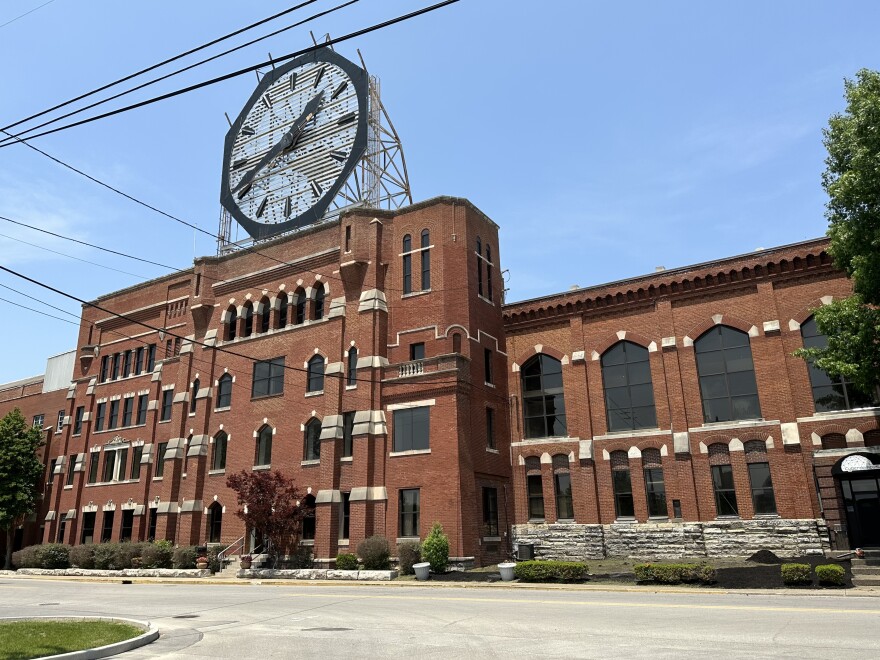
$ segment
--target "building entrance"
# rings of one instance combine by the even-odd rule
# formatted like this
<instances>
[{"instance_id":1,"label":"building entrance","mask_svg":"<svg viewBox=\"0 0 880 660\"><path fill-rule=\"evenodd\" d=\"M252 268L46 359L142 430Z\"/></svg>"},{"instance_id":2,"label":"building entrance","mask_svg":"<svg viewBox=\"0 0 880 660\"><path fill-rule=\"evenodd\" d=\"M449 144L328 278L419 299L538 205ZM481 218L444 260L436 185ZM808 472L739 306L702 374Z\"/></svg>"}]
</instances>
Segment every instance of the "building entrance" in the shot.
<instances>
[{"instance_id":1,"label":"building entrance","mask_svg":"<svg viewBox=\"0 0 880 660\"><path fill-rule=\"evenodd\" d=\"M840 481L840 485L844 500L848 532L851 547L880 547L880 457L866 453L851 455L843 458L834 466L833 473Z\"/></svg>"}]
</instances>

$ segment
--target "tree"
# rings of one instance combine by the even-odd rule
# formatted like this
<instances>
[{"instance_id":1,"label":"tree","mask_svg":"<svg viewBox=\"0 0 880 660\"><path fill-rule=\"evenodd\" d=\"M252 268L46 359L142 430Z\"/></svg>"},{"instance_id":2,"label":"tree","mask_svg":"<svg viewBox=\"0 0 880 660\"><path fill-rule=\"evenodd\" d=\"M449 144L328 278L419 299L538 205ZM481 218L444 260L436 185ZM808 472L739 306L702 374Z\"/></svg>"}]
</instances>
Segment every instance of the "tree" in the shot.
<instances>
[{"instance_id":1,"label":"tree","mask_svg":"<svg viewBox=\"0 0 880 660\"><path fill-rule=\"evenodd\" d=\"M235 491L239 508L236 515L244 521L248 529L258 530L268 542L268 551L273 560L283 554L292 554L298 546L304 512L299 503L301 496L293 481L278 471L253 472L241 471L227 477L227 486Z\"/></svg>"},{"instance_id":2,"label":"tree","mask_svg":"<svg viewBox=\"0 0 880 660\"><path fill-rule=\"evenodd\" d=\"M836 300L814 312L819 330L828 337L828 347L798 350L797 355L810 360L831 375L846 378L862 391L880 393L880 257L880 73L863 68L856 75L855 80L845 80L846 110L830 118L823 142L828 152L822 184L829 197L826 207L831 243L829 251L836 265L852 279L854 294L846 299Z\"/></svg>"},{"instance_id":3,"label":"tree","mask_svg":"<svg viewBox=\"0 0 880 660\"><path fill-rule=\"evenodd\" d=\"M27 422L19 409L15 408L0 419L0 529L6 530L6 545L5 568L10 569L15 529L24 524L29 516L36 510L39 497L38 485L42 477L44 467L37 455L38 448L43 444L41 429L28 426Z\"/></svg>"}]
</instances>

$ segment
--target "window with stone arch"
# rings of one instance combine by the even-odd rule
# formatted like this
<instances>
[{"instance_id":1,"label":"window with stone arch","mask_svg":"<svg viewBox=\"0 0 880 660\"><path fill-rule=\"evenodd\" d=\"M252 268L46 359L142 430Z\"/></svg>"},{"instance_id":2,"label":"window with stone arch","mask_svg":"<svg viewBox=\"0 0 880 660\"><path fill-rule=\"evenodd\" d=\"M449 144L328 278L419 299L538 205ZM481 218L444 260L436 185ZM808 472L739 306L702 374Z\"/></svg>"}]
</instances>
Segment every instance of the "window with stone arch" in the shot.
<instances>
[{"instance_id":1,"label":"window with stone arch","mask_svg":"<svg viewBox=\"0 0 880 660\"><path fill-rule=\"evenodd\" d=\"M421 233L421 291L428 291L431 287L431 274L430 235L428 229L424 229Z\"/></svg>"},{"instance_id":2,"label":"window with stone arch","mask_svg":"<svg viewBox=\"0 0 880 660\"><path fill-rule=\"evenodd\" d=\"M303 461L314 461L320 459L320 447L321 421L316 418L312 418L305 424L304 437L304 444Z\"/></svg>"},{"instance_id":3,"label":"window with stone arch","mask_svg":"<svg viewBox=\"0 0 880 660\"><path fill-rule=\"evenodd\" d=\"M761 418L761 413L748 333L724 325L716 325L694 341L694 345L705 423Z\"/></svg>"},{"instance_id":4,"label":"window with stone arch","mask_svg":"<svg viewBox=\"0 0 880 660\"><path fill-rule=\"evenodd\" d=\"M754 514L759 515L775 515L777 510L769 462L767 453L766 442L758 440L754 440L744 443L744 452L748 470Z\"/></svg>"},{"instance_id":5,"label":"window with stone arch","mask_svg":"<svg viewBox=\"0 0 880 660\"><path fill-rule=\"evenodd\" d=\"M304 323L306 319L307 299L305 291L302 287L296 289L294 296L294 324L299 325Z\"/></svg>"},{"instance_id":6,"label":"window with stone arch","mask_svg":"<svg viewBox=\"0 0 880 660\"><path fill-rule=\"evenodd\" d=\"M288 310L289 300L286 292L283 291L278 294L278 318L276 327L279 329L284 328L288 322Z\"/></svg>"},{"instance_id":7,"label":"window with stone arch","mask_svg":"<svg viewBox=\"0 0 880 660\"><path fill-rule=\"evenodd\" d=\"M574 518L571 478L569 464L569 457L565 454L557 454L552 457L552 462L556 503L556 512L557 520L573 520Z\"/></svg>"},{"instance_id":8,"label":"window with stone arch","mask_svg":"<svg viewBox=\"0 0 880 660\"><path fill-rule=\"evenodd\" d=\"M236 307L233 305L228 308L227 313L226 341L231 341L235 339L237 334L237 324L238 320Z\"/></svg>"},{"instance_id":9,"label":"window with stone arch","mask_svg":"<svg viewBox=\"0 0 880 660\"><path fill-rule=\"evenodd\" d=\"M354 387L357 383L357 368L358 352L356 346L351 346L348 353L347 378L346 383L348 387Z\"/></svg>"},{"instance_id":10,"label":"window with stone arch","mask_svg":"<svg viewBox=\"0 0 880 660\"><path fill-rule=\"evenodd\" d=\"M302 539L306 541L314 541L316 529L316 520L315 516L316 508L316 498L311 494L307 494L303 499L300 505L303 514L302 523Z\"/></svg>"},{"instance_id":11,"label":"window with stone arch","mask_svg":"<svg viewBox=\"0 0 880 660\"><path fill-rule=\"evenodd\" d=\"M541 352L528 360L521 368L522 400L525 438L536 438L565 436L567 432L561 361Z\"/></svg>"},{"instance_id":12,"label":"window with stone arch","mask_svg":"<svg viewBox=\"0 0 880 660\"><path fill-rule=\"evenodd\" d=\"M242 316L243 322L242 337L250 337L253 333L254 310L253 305L250 301L247 301L242 309Z\"/></svg>"},{"instance_id":13,"label":"window with stone arch","mask_svg":"<svg viewBox=\"0 0 880 660\"><path fill-rule=\"evenodd\" d=\"M220 471L225 470L226 466L227 447L228 439L228 434L221 430L214 436L212 460L211 461L211 471Z\"/></svg>"},{"instance_id":14,"label":"window with stone arch","mask_svg":"<svg viewBox=\"0 0 880 660\"><path fill-rule=\"evenodd\" d=\"M320 355L315 355L307 362L307 392L318 392L323 391L324 387L325 365L324 357Z\"/></svg>"},{"instance_id":15,"label":"window with stone arch","mask_svg":"<svg viewBox=\"0 0 880 660\"><path fill-rule=\"evenodd\" d=\"M730 463L729 445L721 443L714 443L708 447L708 452L716 509L716 515L720 517L727 516L738 516L739 514L732 467Z\"/></svg>"},{"instance_id":16,"label":"window with stone arch","mask_svg":"<svg viewBox=\"0 0 880 660\"><path fill-rule=\"evenodd\" d=\"M189 410L190 414L194 414L196 412L197 404L197 397L200 387L200 381L197 377L192 384L190 396L190 405Z\"/></svg>"},{"instance_id":17,"label":"window with stone arch","mask_svg":"<svg viewBox=\"0 0 880 660\"><path fill-rule=\"evenodd\" d=\"M231 406L232 393L233 377L228 373L224 373L218 380L218 390L216 406L218 408L227 408Z\"/></svg>"},{"instance_id":18,"label":"window with stone arch","mask_svg":"<svg viewBox=\"0 0 880 660\"><path fill-rule=\"evenodd\" d=\"M314 285L313 317L314 320L318 320L323 318L325 313L325 287L323 283L319 282Z\"/></svg>"},{"instance_id":19,"label":"window with stone arch","mask_svg":"<svg viewBox=\"0 0 880 660\"><path fill-rule=\"evenodd\" d=\"M608 431L632 430L657 427L657 421L648 349L632 342L623 340L616 343L601 355L601 365Z\"/></svg>"},{"instance_id":20,"label":"window with stone arch","mask_svg":"<svg viewBox=\"0 0 880 660\"><path fill-rule=\"evenodd\" d=\"M871 406L878 403L876 397L865 393L858 389L845 378L833 377L809 361L807 362L815 411L820 412L839 411ZM828 343L827 337L820 332L813 316L810 316L800 327L804 348L826 348Z\"/></svg>"},{"instance_id":21,"label":"window with stone arch","mask_svg":"<svg viewBox=\"0 0 880 660\"><path fill-rule=\"evenodd\" d=\"M628 453L621 450L610 452L611 473L615 505L615 514L618 519L627 519L635 517L630 467Z\"/></svg>"},{"instance_id":22,"label":"window with stone arch","mask_svg":"<svg viewBox=\"0 0 880 660\"><path fill-rule=\"evenodd\" d=\"M662 465L661 452L654 448L649 448L642 451L642 463L644 475L648 513L649 517L668 517L668 512L664 477Z\"/></svg>"},{"instance_id":23,"label":"window with stone arch","mask_svg":"<svg viewBox=\"0 0 880 660\"><path fill-rule=\"evenodd\" d=\"M484 293L483 288L483 261L482 242L480 237L478 236L476 240L476 249L477 279L478 295L482 297Z\"/></svg>"},{"instance_id":24,"label":"window with stone arch","mask_svg":"<svg viewBox=\"0 0 880 660\"><path fill-rule=\"evenodd\" d=\"M273 439L273 433L274 429L267 424L261 427L257 434L255 453L255 466L269 466L271 463L271 459Z\"/></svg>"},{"instance_id":25,"label":"window with stone arch","mask_svg":"<svg viewBox=\"0 0 880 660\"><path fill-rule=\"evenodd\" d=\"M540 459L537 457L527 457L525 461L528 512L529 520L543 520L545 516L544 509L543 484L542 480Z\"/></svg>"},{"instance_id":26,"label":"window with stone arch","mask_svg":"<svg viewBox=\"0 0 880 660\"><path fill-rule=\"evenodd\" d=\"M402 243L402 274L403 294L405 295L412 292L412 239L410 234L406 234L403 238Z\"/></svg>"},{"instance_id":27,"label":"window with stone arch","mask_svg":"<svg viewBox=\"0 0 880 660\"><path fill-rule=\"evenodd\" d=\"M264 296L260 302L260 333L266 333L270 330L271 314L271 303L268 297Z\"/></svg>"}]
</instances>

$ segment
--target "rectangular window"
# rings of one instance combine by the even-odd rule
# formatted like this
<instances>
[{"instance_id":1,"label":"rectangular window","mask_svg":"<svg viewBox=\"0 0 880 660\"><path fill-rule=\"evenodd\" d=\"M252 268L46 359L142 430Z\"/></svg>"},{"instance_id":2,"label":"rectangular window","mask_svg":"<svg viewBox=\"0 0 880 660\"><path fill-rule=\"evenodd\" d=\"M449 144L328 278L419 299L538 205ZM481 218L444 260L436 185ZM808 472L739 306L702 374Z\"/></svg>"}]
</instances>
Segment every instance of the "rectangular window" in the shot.
<instances>
[{"instance_id":1,"label":"rectangular window","mask_svg":"<svg viewBox=\"0 0 880 660\"><path fill-rule=\"evenodd\" d=\"M556 493L557 519L564 520L570 520L574 519L574 514L572 500L572 490L571 486L570 473L566 472L559 472L554 475L554 482Z\"/></svg>"},{"instance_id":2,"label":"rectangular window","mask_svg":"<svg viewBox=\"0 0 880 660\"><path fill-rule=\"evenodd\" d=\"M47 478L47 484L52 484L54 481L54 477L55 469L57 465L59 459L53 458L50 462Z\"/></svg>"},{"instance_id":3,"label":"rectangular window","mask_svg":"<svg viewBox=\"0 0 880 660\"><path fill-rule=\"evenodd\" d=\"M44 414L38 414L33 417L33 428L42 429L44 424Z\"/></svg>"},{"instance_id":4,"label":"rectangular window","mask_svg":"<svg viewBox=\"0 0 880 660\"><path fill-rule=\"evenodd\" d=\"M58 535L56 541L58 543L64 543L66 528L66 520L61 520L58 530Z\"/></svg>"},{"instance_id":5,"label":"rectangular window","mask_svg":"<svg viewBox=\"0 0 880 660\"><path fill-rule=\"evenodd\" d=\"M114 477L114 481L126 481L126 472L128 452L128 447L117 450L117 462Z\"/></svg>"},{"instance_id":6,"label":"rectangular window","mask_svg":"<svg viewBox=\"0 0 880 660\"><path fill-rule=\"evenodd\" d=\"M105 451L104 468L102 475L102 482L109 482L113 481L116 456L116 451Z\"/></svg>"},{"instance_id":7,"label":"rectangular window","mask_svg":"<svg viewBox=\"0 0 880 660\"><path fill-rule=\"evenodd\" d=\"M133 528L134 516L134 509L127 509L122 511L122 520L120 534L120 541L124 542L127 541L131 541Z\"/></svg>"},{"instance_id":8,"label":"rectangular window","mask_svg":"<svg viewBox=\"0 0 880 660\"><path fill-rule=\"evenodd\" d=\"M253 371L252 398L255 398L283 393L285 362L285 357L280 357L271 360L255 362Z\"/></svg>"},{"instance_id":9,"label":"rectangular window","mask_svg":"<svg viewBox=\"0 0 880 660\"><path fill-rule=\"evenodd\" d=\"M748 468L751 487L754 510L755 515L772 515L777 513L775 498L770 470L768 462L759 462L757 463L749 463Z\"/></svg>"},{"instance_id":10,"label":"rectangular window","mask_svg":"<svg viewBox=\"0 0 880 660\"><path fill-rule=\"evenodd\" d=\"M75 473L76 460L77 456L76 454L71 454L68 458L66 485L69 486L73 485Z\"/></svg>"},{"instance_id":11,"label":"rectangular window","mask_svg":"<svg viewBox=\"0 0 880 660\"><path fill-rule=\"evenodd\" d=\"M648 511L649 516L662 517L666 517L668 513L664 480L662 468L645 468L644 473Z\"/></svg>"},{"instance_id":12,"label":"rectangular window","mask_svg":"<svg viewBox=\"0 0 880 660\"><path fill-rule=\"evenodd\" d=\"M482 487L482 493L483 515L483 537L496 537L500 536L499 532L498 515L497 489L493 487Z\"/></svg>"},{"instance_id":13,"label":"rectangular window","mask_svg":"<svg viewBox=\"0 0 880 660\"><path fill-rule=\"evenodd\" d=\"M172 415L173 396L174 396L173 390L163 390L162 395L161 412L160 421L167 421L171 419Z\"/></svg>"},{"instance_id":14,"label":"rectangular window","mask_svg":"<svg viewBox=\"0 0 880 660\"><path fill-rule=\"evenodd\" d=\"M108 381L109 371L109 363L110 355L104 355L101 360L100 381L102 383Z\"/></svg>"},{"instance_id":15,"label":"rectangular window","mask_svg":"<svg viewBox=\"0 0 880 660\"><path fill-rule=\"evenodd\" d=\"M542 477L539 475L529 475L527 478L527 485L529 518L532 520L543 520L545 516L544 513L544 506Z\"/></svg>"},{"instance_id":16,"label":"rectangular window","mask_svg":"<svg viewBox=\"0 0 880 660\"><path fill-rule=\"evenodd\" d=\"M122 377L127 377L131 374L132 360L132 350L128 350L124 352L123 364Z\"/></svg>"},{"instance_id":17,"label":"rectangular window","mask_svg":"<svg viewBox=\"0 0 880 660\"><path fill-rule=\"evenodd\" d=\"M738 510L732 468L730 465L711 465L713 486L715 495L716 511L716 516L734 516L738 515Z\"/></svg>"},{"instance_id":18,"label":"rectangular window","mask_svg":"<svg viewBox=\"0 0 880 660\"><path fill-rule=\"evenodd\" d=\"M496 449L494 422L494 409L490 408L486 408L486 422L487 444L487 448Z\"/></svg>"},{"instance_id":19,"label":"rectangular window","mask_svg":"<svg viewBox=\"0 0 880 660\"><path fill-rule=\"evenodd\" d=\"M339 539L348 539L350 531L350 492L341 492L340 515L340 522Z\"/></svg>"},{"instance_id":20,"label":"rectangular window","mask_svg":"<svg viewBox=\"0 0 880 660\"><path fill-rule=\"evenodd\" d=\"M103 512L103 520L101 538L102 543L108 542L111 540L112 536L114 517L115 512L111 510Z\"/></svg>"},{"instance_id":21,"label":"rectangular window","mask_svg":"<svg viewBox=\"0 0 880 660\"><path fill-rule=\"evenodd\" d=\"M132 415L133 411L134 397L126 397L123 401L123 407L122 426L127 427L132 425Z\"/></svg>"},{"instance_id":22,"label":"rectangular window","mask_svg":"<svg viewBox=\"0 0 880 660\"><path fill-rule=\"evenodd\" d=\"M148 405L148 394L142 394L138 396L138 403L137 410L136 425L146 425L146 420Z\"/></svg>"},{"instance_id":23,"label":"rectangular window","mask_svg":"<svg viewBox=\"0 0 880 660\"><path fill-rule=\"evenodd\" d=\"M489 384L493 384L492 357L492 350L487 348L484 351L484 367L485 383Z\"/></svg>"},{"instance_id":24,"label":"rectangular window","mask_svg":"<svg viewBox=\"0 0 880 660\"><path fill-rule=\"evenodd\" d=\"M219 433L214 440L214 447L212 465L211 470L225 470L226 465L227 445L227 435L224 433Z\"/></svg>"},{"instance_id":25,"label":"rectangular window","mask_svg":"<svg viewBox=\"0 0 880 660\"><path fill-rule=\"evenodd\" d=\"M83 522L81 536L81 544L92 543L94 540L94 535L96 512L88 512L83 514Z\"/></svg>"},{"instance_id":26,"label":"rectangular window","mask_svg":"<svg viewBox=\"0 0 880 660\"><path fill-rule=\"evenodd\" d=\"M134 365L134 375L138 375L142 373L143 369L144 351L144 347L142 346L137 348L135 352Z\"/></svg>"},{"instance_id":27,"label":"rectangular window","mask_svg":"<svg viewBox=\"0 0 880 660\"><path fill-rule=\"evenodd\" d=\"M402 489L399 493L399 536L404 537L419 537L420 489Z\"/></svg>"},{"instance_id":28,"label":"rectangular window","mask_svg":"<svg viewBox=\"0 0 880 660\"><path fill-rule=\"evenodd\" d=\"M82 426L85 409L84 406L78 406L75 412L73 431L73 435L79 435L82 431Z\"/></svg>"},{"instance_id":29,"label":"rectangular window","mask_svg":"<svg viewBox=\"0 0 880 660\"><path fill-rule=\"evenodd\" d=\"M397 452L429 449L429 420L430 406L395 410L393 414L394 433L393 442L393 451Z\"/></svg>"},{"instance_id":30,"label":"rectangular window","mask_svg":"<svg viewBox=\"0 0 880 660\"><path fill-rule=\"evenodd\" d=\"M431 271L430 250L424 249L421 254L421 289L424 291L430 290L431 286Z\"/></svg>"},{"instance_id":31,"label":"rectangular window","mask_svg":"<svg viewBox=\"0 0 880 660\"><path fill-rule=\"evenodd\" d=\"M402 266L403 264L403 294L405 295L412 292L412 253L403 255Z\"/></svg>"},{"instance_id":32,"label":"rectangular window","mask_svg":"<svg viewBox=\"0 0 880 660\"><path fill-rule=\"evenodd\" d=\"M156 348L156 344L150 344L147 350L147 360L146 371L151 373L154 369L155 364Z\"/></svg>"},{"instance_id":33,"label":"rectangular window","mask_svg":"<svg viewBox=\"0 0 880 660\"><path fill-rule=\"evenodd\" d=\"M631 477L629 469L612 470L612 476L616 514L617 518L634 518L634 503L631 482Z\"/></svg>"},{"instance_id":34,"label":"rectangular window","mask_svg":"<svg viewBox=\"0 0 880 660\"><path fill-rule=\"evenodd\" d=\"M96 416L95 423L95 431L102 431L104 428L104 424L106 412L106 403L102 402L97 404Z\"/></svg>"},{"instance_id":35,"label":"rectangular window","mask_svg":"<svg viewBox=\"0 0 880 660\"><path fill-rule=\"evenodd\" d=\"M110 402L110 410L107 429L113 429L117 428L120 401L117 399Z\"/></svg>"},{"instance_id":36,"label":"rectangular window","mask_svg":"<svg viewBox=\"0 0 880 660\"><path fill-rule=\"evenodd\" d=\"M139 480L140 474L141 462L143 454L143 445L139 446L132 447L132 462L129 475L129 479L135 481Z\"/></svg>"},{"instance_id":37,"label":"rectangular window","mask_svg":"<svg viewBox=\"0 0 880 660\"><path fill-rule=\"evenodd\" d=\"M98 478L99 468L100 452L91 452L90 457L88 483L91 484L97 483Z\"/></svg>"},{"instance_id":38,"label":"rectangular window","mask_svg":"<svg viewBox=\"0 0 880 660\"><path fill-rule=\"evenodd\" d=\"M119 378L120 359L121 353L115 353L112 357L112 379L115 380Z\"/></svg>"},{"instance_id":39,"label":"rectangular window","mask_svg":"<svg viewBox=\"0 0 880 660\"><path fill-rule=\"evenodd\" d=\"M423 360L425 359L425 344L422 342L418 343L414 343L410 345L410 361Z\"/></svg>"},{"instance_id":40,"label":"rectangular window","mask_svg":"<svg viewBox=\"0 0 880 660\"><path fill-rule=\"evenodd\" d=\"M157 508L148 508L148 540L155 540L156 533L157 519Z\"/></svg>"},{"instance_id":41,"label":"rectangular window","mask_svg":"<svg viewBox=\"0 0 880 660\"><path fill-rule=\"evenodd\" d=\"M59 432L61 432L63 425L65 415L64 414L65 410L58 410L56 429Z\"/></svg>"},{"instance_id":42,"label":"rectangular window","mask_svg":"<svg viewBox=\"0 0 880 660\"><path fill-rule=\"evenodd\" d=\"M353 432L355 413L353 412L343 413L343 446L342 457L353 457Z\"/></svg>"},{"instance_id":43,"label":"rectangular window","mask_svg":"<svg viewBox=\"0 0 880 660\"><path fill-rule=\"evenodd\" d=\"M168 442L158 443L156 458L155 456L155 466L154 477L163 477L164 471L164 466L165 462L164 457Z\"/></svg>"}]
</instances>

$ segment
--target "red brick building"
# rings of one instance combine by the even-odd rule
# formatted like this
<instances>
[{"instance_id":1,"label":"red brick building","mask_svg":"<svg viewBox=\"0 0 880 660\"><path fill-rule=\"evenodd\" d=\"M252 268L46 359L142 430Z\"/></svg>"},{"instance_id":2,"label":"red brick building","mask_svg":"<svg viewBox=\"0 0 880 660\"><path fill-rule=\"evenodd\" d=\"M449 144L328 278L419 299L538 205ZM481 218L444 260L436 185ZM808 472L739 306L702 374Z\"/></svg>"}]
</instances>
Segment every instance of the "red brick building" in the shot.
<instances>
[{"instance_id":1,"label":"red brick building","mask_svg":"<svg viewBox=\"0 0 880 660\"><path fill-rule=\"evenodd\" d=\"M789 552L819 552L830 545L869 544L878 486L865 490L880 452L877 403L814 372L791 352L817 338L809 310L850 291L850 283L831 264L822 239L502 306L498 226L465 199L441 197L394 211L348 211L340 220L223 256L200 258L193 268L103 296L84 309L68 392L39 394L44 415L65 413L45 457L55 465L39 518L44 542L168 538L180 544L258 542L238 519L226 476L240 470L278 469L293 478L316 515L303 531L318 560L327 562L375 533L396 541L424 537L435 520L444 524L452 556L464 563L496 563L517 543L535 543L538 556L587 558L605 555L749 554L760 547Z\"/></svg>"}]
</instances>

